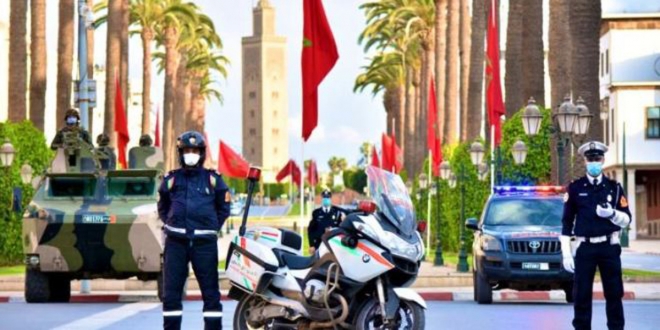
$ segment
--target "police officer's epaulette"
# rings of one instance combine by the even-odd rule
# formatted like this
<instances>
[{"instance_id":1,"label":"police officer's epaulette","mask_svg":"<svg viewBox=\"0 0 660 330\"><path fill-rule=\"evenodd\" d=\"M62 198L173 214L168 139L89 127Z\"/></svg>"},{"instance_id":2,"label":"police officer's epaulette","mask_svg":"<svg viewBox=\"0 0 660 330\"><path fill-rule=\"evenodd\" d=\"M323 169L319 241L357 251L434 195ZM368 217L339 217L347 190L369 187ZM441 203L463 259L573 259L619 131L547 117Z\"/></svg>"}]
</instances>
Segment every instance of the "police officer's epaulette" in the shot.
<instances>
[{"instance_id":1,"label":"police officer's epaulette","mask_svg":"<svg viewBox=\"0 0 660 330\"><path fill-rule=\"evenodd\" d=\"M206 169L209 175L209 182L212 188L215 189L217 185L217 180L222 176L216 170L212 169Z\"/></svg>"},{"instance_id":2,"label":"police officer's epaulette","mask_svg":"<svg viewBox=\"0 0 660 330\"><path fill-rule=\"evenodd\" d=\"M176 170L170 170L165 176L163 179L165 181L167 188L168 192L172 188L174 184L174 180L175 176L174 175L176 172Z\"/></svg>"}]
</instances>

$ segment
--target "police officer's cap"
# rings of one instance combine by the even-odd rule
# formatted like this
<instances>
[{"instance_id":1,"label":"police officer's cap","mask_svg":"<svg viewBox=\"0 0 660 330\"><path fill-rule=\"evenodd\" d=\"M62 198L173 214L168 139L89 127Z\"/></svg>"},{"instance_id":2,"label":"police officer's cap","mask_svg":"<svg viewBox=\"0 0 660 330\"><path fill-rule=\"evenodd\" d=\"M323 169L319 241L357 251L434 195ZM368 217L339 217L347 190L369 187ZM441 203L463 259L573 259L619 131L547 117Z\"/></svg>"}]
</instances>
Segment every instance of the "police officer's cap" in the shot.
<instances>
[{"instance_id":1,"label":"police officer's cap","mask_svg":"<svg viewBox=\"0 0 660 330\"><path fill-rule=\"evenodd\" d=\"M585 157L592 156L602 156L608 151L608 147L604 144L600 142L596 141L590 141L580 146L577 152Z\"/></svg>"},{"instance_id":2,"label":"police officer's cap","mask_svg":"<svg viewBox=\"0 0 660 330\"><path fill-rule=\"evenodd\" d=\"M326 189L322 191L321 196L324 198L330 198L331 196L331 191L327 189Z\"/></svg>"}]
</instances>

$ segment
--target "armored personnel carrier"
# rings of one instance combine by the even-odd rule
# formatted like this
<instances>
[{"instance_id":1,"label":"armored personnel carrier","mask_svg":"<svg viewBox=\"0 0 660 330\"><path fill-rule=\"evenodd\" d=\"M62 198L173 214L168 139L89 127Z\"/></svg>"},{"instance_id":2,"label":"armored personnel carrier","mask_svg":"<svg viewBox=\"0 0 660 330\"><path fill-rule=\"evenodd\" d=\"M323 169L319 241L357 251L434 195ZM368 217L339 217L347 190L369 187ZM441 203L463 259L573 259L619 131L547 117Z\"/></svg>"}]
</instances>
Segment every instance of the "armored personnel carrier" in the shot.
<instances>
[{"instance_id":1,"label":"armored personnel carrier","mask_svg":"<svg viewBox=\"0 0 660 330\"><path fill-rule=\"evenodd\" d=\"M85 279L124 279L135 277L141 280L158 280L158 293L161 298L162 279L161 270L163 246L162 225L157 212L157 190L163 177L163 154L161 149L152 147L135 147L129 151L130 169L118 170L110 168L109 154L101 148L97 149L80 138L76 132L68 132L65 136L50 167L41 178L33 198L24 214L22 236L26 264L25 295L26 302L69 302L72 280Z\"/></svg>"}]
</instances>

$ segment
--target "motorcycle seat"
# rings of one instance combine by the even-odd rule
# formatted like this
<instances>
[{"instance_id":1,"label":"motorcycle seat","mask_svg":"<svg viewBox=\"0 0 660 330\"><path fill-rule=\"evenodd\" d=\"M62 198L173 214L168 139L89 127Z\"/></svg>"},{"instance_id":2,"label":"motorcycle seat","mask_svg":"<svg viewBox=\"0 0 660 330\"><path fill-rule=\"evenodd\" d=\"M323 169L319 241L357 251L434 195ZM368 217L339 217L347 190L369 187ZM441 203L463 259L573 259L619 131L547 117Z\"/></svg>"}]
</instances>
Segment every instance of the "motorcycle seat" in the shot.
<instances>
[{"instance_id":1,"label":"motorcycle seat","mask_svg":"<svg viewBox=\"0 0 660 330\"><path fill-rule=\"evenodd\" d=\"M316 260L314 256L309 257L301 256L285 253L286 254L281 254L281 258L285 265L290 269L297 270L311 268Z\"/></svg>"}]
</instances>

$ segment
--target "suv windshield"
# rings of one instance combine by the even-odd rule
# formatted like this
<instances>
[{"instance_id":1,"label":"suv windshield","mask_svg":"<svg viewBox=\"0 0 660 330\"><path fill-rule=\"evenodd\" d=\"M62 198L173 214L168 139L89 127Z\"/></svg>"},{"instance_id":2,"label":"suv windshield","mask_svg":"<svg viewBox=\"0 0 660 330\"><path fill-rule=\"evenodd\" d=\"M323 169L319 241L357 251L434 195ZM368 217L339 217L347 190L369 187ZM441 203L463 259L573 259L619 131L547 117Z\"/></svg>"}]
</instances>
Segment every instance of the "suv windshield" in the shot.
<instances>
[{"instance_id":1,"label":"suv windshield","mask_svg":"<svg viewBox=\"0 0 660 330\"><path fill-rule=\"evenodd\" d=\"M528 198L526 199L497 199L491 200L484 223L486 225L535 226L560 226L563 212L563 202L561 198L541 199Z\"/></svg>"},{"instance_id":2,"label":"suv windshield","mask_svg":"<svg viewBox=\"0 0 660 330\"><path fill-rule=\"evenodd\" d=\"M405 186L400 176L369 165L366 171L367 173L370 192L371 196L374 200L380 210L391 224L398 229L400 233L408 237L414 234L415 228L415 219L412 202Z\"/></svg>"}]
</instances>

